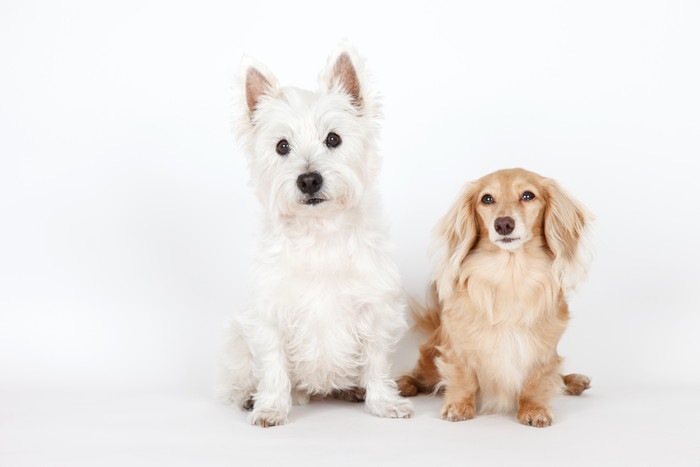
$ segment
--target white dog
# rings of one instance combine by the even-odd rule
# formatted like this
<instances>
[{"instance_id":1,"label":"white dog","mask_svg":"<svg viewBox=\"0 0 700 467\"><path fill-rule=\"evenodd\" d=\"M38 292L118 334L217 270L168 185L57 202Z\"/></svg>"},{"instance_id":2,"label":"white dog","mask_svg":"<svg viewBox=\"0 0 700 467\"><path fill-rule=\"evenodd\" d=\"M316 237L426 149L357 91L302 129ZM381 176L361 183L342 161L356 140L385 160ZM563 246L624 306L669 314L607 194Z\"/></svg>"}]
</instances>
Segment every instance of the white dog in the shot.
<instances>
[{"instance_id":1,"label":"white dog","mask_svg":"<svg viewBox=\"0 0 700 467\"><path fill-rule=\"evenodd\" d=\"M333 54L320 77L320 89L317 93L290 87L280 87L274 76L262 65L244 59L239 104L242 116L235 127L248 155L253 187L266 212L253 273L252 306L236 315L229 326L224 361L224 378L220 389L228 401L252 411L251 422L264 427L285 424L292 403L306 403L311 395L332 395L350 400L365 400L368 411L380 417L408 418L413 413L410 401L399 396L397 387L390 374L390 354L405 330L404 301L397 268L387 252L388 237L375 184L381 161L376 146L380 105L370 91L361 61L353 50L344 46Z\"/></svg>"}]
</instances>

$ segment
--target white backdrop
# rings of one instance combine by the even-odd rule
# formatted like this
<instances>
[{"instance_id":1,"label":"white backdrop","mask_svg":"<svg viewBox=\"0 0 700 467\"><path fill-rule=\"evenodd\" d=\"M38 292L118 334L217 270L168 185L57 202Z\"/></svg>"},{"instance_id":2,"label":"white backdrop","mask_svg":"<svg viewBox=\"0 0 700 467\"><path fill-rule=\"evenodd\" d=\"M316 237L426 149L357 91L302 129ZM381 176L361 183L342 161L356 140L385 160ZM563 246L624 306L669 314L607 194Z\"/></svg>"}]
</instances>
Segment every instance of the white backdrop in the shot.
<instances>
[{"instance_id":1,"label":"white backdrop","mask_svg":"<svg viewBox=\"0 0 700 467\"><path fill-rule=\"evenodd\" d=\"M246 163L231 132L231 86L242 54L250 54L267 64L283 84L312 87L330 51L346 38L364 55L384 102L381 190L396 249L395 253L408 293L422 297L430 264L427 254L430 229L466 182L500 168L521 166L555 178L598 216L595 241L597 251L590 278L571 302L573 319L560 347L567 369L592 375L597 388L635 392L640 386L697 393L700 388L700 315L698 311L700 120L700 4L692 1L486 2L190 2L142 1L100 2L2 1L0 8L0 390L6 393L4 429L16 436L0 446L0 453L16 465L32 465L36 449L24 445L16 427L25 426L25 436L39 423L9 409L23 400L43 400L47 394L170 394L193 399L210 397L221 325L227 315L247 303L247 271L261 210L249 189ZM409 338L397 354L396 372L410 368L416 353ZM225 412L236 425L247 427L241 414ZM700 462L699 451L676 460Z\"/></svg>"}]
</instances>

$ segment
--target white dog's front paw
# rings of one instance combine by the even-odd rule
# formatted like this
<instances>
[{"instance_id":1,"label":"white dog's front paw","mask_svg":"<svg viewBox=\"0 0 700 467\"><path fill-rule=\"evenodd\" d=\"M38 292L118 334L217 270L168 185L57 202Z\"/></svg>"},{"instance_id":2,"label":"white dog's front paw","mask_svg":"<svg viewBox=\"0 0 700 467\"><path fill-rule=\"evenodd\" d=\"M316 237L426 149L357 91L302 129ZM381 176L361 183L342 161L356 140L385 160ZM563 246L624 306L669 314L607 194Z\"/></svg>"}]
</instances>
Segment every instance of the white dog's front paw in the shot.
<instances>
[{"instance_id":1,"label":"white dog's front paw","mask_svg":"<svg viewBox=\"0 0 700 467\"><path fill-rule=\"evenodd\" d=\"M369 401L371 400L366 401L368 410L375 416L387 418L410 418L413 413L413 403L406 398L397 398Z\"/></svg>"},{"instance_id":2,"label":"white dog's front paw","mask_svg":"<svg viewBox=\"0 0 700 467\"><path fill-rule=\"evenodd\" d=\"M264 428L282 425L287 423L287 412L279 409L263 408L254 408L250 418L252 424L260 426Z\"/></svg>"}]
</instances>

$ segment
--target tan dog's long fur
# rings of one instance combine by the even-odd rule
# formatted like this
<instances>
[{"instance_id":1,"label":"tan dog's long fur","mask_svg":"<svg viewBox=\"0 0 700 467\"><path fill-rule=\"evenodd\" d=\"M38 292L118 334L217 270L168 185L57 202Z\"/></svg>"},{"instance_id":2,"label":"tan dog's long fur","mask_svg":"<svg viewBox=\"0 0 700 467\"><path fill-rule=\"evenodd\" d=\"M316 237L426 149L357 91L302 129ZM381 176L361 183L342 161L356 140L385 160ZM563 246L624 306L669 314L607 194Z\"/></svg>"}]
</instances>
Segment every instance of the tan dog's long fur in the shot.
<instances>
[{"instance_id":1,"label":"tan dog's long fur","mask_svg":"<svg viewBox=\"0 0 700 467\"><path fill-rule=\"evenodd\" d=\"M566 295L587 272L588 260L583 239L592 218L586 209L568 195L552 180L521 169L511 169L495 172L469 184L437 226L435 231L441 251L432 281L433 301L427 312L417 315L417 326L430 332L430 338L420 349L420 359L412 373L399 379L398 384L403 395L410 396L444 386L445 396L442 418L453 421L473 419L476 410L486 413L516 411L521 423L541 427L551 425L550 398L565 389L569 394L579 394L589 387L589 379L582 375L559 376L560 359L556 349L569 318ZM496 226L496 219L510 219L513 228L512 235L501 235Z\"/></svg>"}]
</instances>

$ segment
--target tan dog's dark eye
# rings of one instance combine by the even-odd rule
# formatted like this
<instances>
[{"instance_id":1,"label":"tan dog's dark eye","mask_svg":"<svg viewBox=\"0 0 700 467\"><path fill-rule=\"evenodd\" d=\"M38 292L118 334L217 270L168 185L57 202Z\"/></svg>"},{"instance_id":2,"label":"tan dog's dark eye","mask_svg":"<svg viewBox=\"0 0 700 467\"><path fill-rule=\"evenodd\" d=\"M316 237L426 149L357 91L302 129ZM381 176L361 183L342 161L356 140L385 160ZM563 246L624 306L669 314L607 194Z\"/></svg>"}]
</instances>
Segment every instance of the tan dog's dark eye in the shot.
<instances>
[{"instance_id":1,"label":"tan dog's dark eye","mask_svg":"<svg viewBox=\"0 0 700 467\"><path fill-rule=\"evenodd\" d=\"M342 141L339 135L333 132L330 132L327 136L325 142L326 146L330 148L334 148L340 145Z\"/></svg>"},{"instance_id":2,"label":"tan dog's dark eye","mask_svg":"<svg viewBox=\"0 0 700 467\"><path fill-rule=\"evenodd\" d=\"M288 155L291 149L289 144L287 140L283 139L278 142L276 147L276 151L280 156L284 156Z\"/></svg>"},{"instance_id":3,"label":"tan dog's dark eye","mask_svg":"<svg viewBox=\"0 0 700 467\"><path fill-rule=\"evenodd\" d=\"M530 201L534 199L535 199L535 194L529 191L525 191L521 196L521 199L524 201Z\"/></svg>"},{"instance_id":4,"label":"tan dog's dark eye","mask_svg":"<svg viewBox=\"0 0 700 467\"><path fill-rule=\"evenodd\" d=\"M482 197L481 202L484 204L493 204L495 201L491 194L487 194Z\"/></svg>"}]
</instances>

